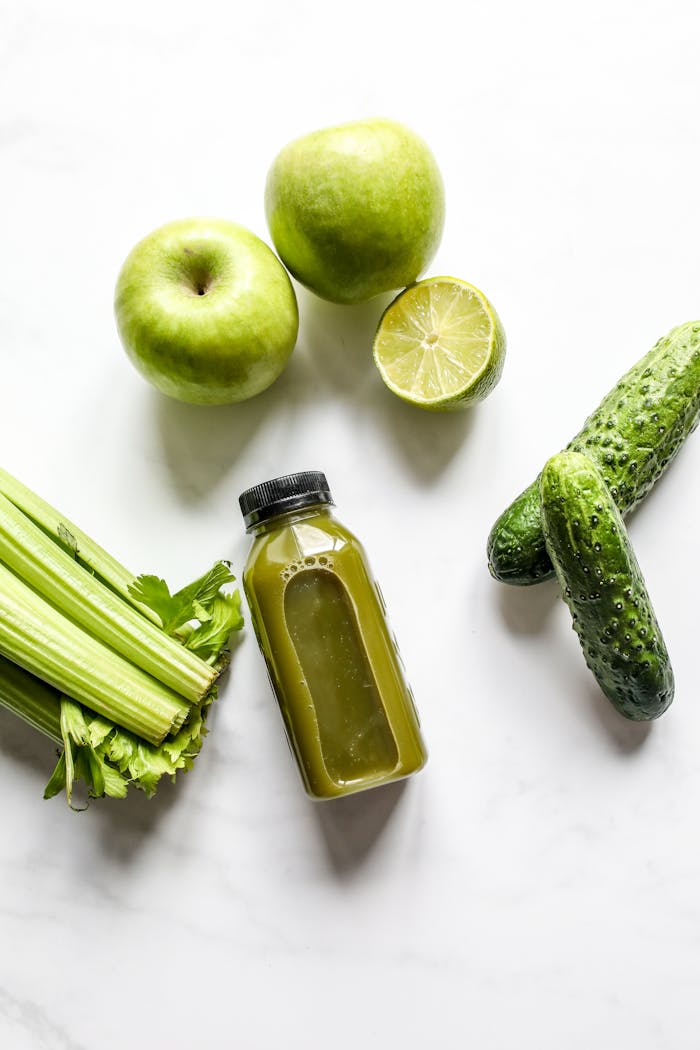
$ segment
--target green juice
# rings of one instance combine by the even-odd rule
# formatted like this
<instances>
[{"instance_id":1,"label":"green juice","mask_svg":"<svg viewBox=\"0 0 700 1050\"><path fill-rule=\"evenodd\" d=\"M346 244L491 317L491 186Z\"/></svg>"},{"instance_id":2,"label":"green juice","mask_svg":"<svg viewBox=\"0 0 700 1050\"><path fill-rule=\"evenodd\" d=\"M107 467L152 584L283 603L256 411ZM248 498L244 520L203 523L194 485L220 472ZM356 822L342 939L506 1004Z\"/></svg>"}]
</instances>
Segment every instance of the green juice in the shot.
<instances>
[{"instance_id":1,"label":"green juice","mask_svg":"<svg viewBox=\"0 0 700 1050\"><path fill-rule=\"evenodd\" d=\"M330 496L323 475L309 472L272 481L243 494L241 501L248 528L255 535L242 579L252 618L293 751L307 792L316 799L333 798L405 777L421 769L427 758L411 693L406 682L395 640L388 626L381 592L373 579L361 544L333 515L329 507ZM258 493L256 505L266 500L261 511L250 511L251 493Z\"/></svg>"}]
</instances>

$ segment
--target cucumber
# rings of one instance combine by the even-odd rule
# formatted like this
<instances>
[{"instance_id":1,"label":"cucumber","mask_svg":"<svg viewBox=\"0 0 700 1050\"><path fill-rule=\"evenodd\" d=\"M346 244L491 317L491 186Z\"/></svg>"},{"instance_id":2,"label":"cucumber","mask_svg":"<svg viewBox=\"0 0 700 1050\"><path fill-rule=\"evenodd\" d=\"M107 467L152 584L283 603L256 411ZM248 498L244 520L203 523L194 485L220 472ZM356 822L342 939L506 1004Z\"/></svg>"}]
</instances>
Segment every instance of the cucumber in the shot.
<instances>
[{"instance_id":1,"label":"cucumber","mask_svg":"<svg viewBox=\"0 0 700 1050\"><path fill-rule=\"evenodd\" d=\"M623 716L636 721L655 719L667 709L673 699L674 681L668 653L620 513L599 470L585 454L567 450L549 459L540 477L541 511L546 545L583 650L586 662L604 693Z\"/></svg>"},{"instance_id":2,"label":"cucumber","mask_svg":"<svg viewBox=\"0 0 700 1050\"><path fill-rule=\"evenodd\" d=\"M676 327L633 367L608 394L567 448L587 454L599 468L621 513L625 515L640 502L677 454L684 440L697 426L700 415L700 320ZM546 549L541 521L539 485L537 479L503 513L492 528L487 545L489 571L498 580L516 585L529 585L538 582L554 574Z\"/></svg>"}]
</instances>

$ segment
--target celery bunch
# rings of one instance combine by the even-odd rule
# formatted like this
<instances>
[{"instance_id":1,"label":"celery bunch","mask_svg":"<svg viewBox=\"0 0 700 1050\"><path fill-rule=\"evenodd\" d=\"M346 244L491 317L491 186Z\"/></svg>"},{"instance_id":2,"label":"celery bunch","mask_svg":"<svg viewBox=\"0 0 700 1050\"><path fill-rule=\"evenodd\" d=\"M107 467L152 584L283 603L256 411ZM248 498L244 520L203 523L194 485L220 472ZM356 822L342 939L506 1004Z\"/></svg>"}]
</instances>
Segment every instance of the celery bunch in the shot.
<instances>
[{"instance_id":1,"label":"celery bunch","mask_svg":"<svg viewBox=\"0 0 700 1050\"><path fill-rule=\"evenodd\" d=\"M201 745L207 712L216 692L215 682L228 661L225 647L232 632L242 626L239 592L227 593L222 588L234 579L226 562L218 561L210 571L173 595L159 577L144 575L136 578L75 525L0 468L0 702L64 747L45 793L48 798L64 789L70 803L75 779L84 780L93 796L124 797L130 782L152 795L161 776L189 768Z\"/></svg>"}]
</instances>

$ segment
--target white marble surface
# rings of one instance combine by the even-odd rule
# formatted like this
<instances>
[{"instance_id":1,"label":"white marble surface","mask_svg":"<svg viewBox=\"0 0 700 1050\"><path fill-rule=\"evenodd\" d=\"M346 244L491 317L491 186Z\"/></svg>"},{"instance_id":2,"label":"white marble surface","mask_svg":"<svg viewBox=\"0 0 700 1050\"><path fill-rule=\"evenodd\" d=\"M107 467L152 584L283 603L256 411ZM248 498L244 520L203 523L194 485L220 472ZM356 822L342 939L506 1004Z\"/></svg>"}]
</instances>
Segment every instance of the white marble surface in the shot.
<instances>
[{"instance_id":1,"label":"white marble surface","mask_svg":"<svg viewBox=\"0 0 700 1050\"><path fill-rule=\"evenodd\" d=\"M40 3L0 1L0 74L2 462L133 566L181 583L221 555L241 567L247 550L236 499L246 485L292 469L325 468L343 520L363 538L382 582L416 694L431 754L427 770L406 786L319 808L306 800L296 779L251 630L246 630L196 770L156 799L94 805L82 816L41 798L53 747L0 711L0 1046L9 1050L392 1048L695 1050L700 1019L700 704L697 649L698 436L630 525L675 665L678 695L670 712L647 732L617 718L593 685L553 583L525 593L498 586L486 574L484 544L492 519L574 430L616 378L670 326L699 315L697 4L595 0L575 10L559 3L432 4L420 11L358 1L342 10L323 4ZM144 232L169 219L198 213L230 217L266 236L261 193L270 158L295 133L375 112L401 118L429 138L443 171L448 195L448 227L432 273L451 272L481 285L497 306L509 336L508 366L497 392L477 410L453 418L422 415L392 399L373 371L367 344L382 304L337 309L300 292L301 336L291 365L271 391L241 407L207 411L167 402L149 390L120 351L110 308L114 278L127 251Z\"/></svg>"}]
</instances>

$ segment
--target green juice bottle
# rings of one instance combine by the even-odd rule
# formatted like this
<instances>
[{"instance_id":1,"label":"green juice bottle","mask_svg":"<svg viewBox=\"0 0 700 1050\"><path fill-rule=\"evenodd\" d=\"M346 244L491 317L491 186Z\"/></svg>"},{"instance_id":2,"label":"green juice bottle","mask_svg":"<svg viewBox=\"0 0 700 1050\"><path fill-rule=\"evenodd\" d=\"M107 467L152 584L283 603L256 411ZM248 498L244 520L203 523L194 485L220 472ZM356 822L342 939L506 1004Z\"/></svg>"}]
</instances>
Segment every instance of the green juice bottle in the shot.
<instances>
[{"instance_id":1,"label":"green juice bottle","mask_svg":"<svg viewBox=\"0 0 700 1050\"><path fill-rule=\"evenodd\" d=\"M254 537L243 576L243 584L257 636L286 727L287 736L308 794L317 800L338 797L407 777L422 768L427 758L412 694L407 684L394 637L387 623L383 599L359 542L331 513L332 498L325 476L319 472L302 472L267 481L244 492L239 500L247 531Z\"/></svg>"}]
</instances>

